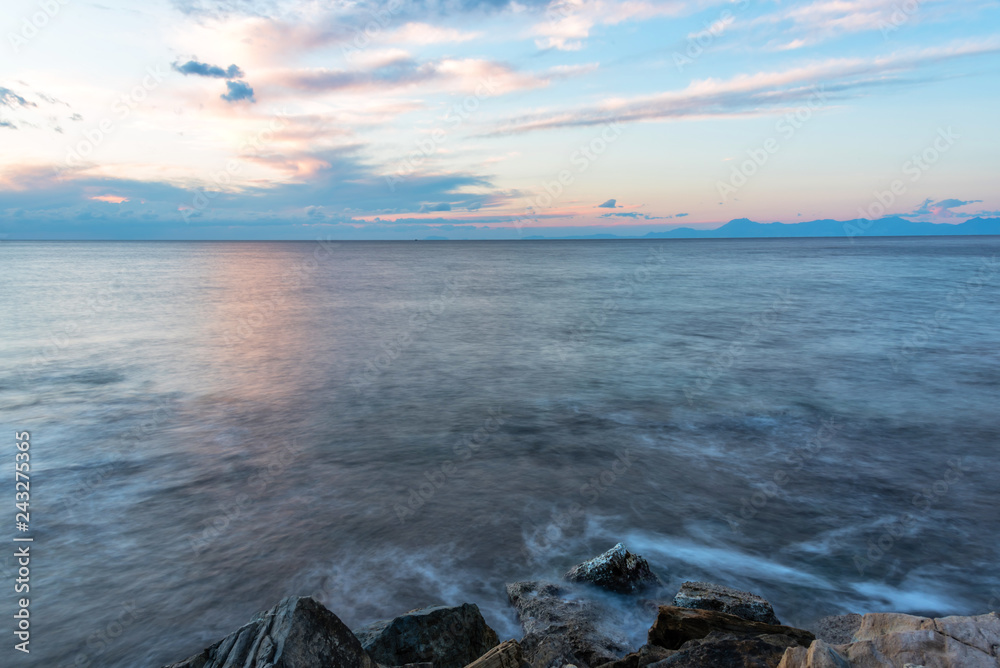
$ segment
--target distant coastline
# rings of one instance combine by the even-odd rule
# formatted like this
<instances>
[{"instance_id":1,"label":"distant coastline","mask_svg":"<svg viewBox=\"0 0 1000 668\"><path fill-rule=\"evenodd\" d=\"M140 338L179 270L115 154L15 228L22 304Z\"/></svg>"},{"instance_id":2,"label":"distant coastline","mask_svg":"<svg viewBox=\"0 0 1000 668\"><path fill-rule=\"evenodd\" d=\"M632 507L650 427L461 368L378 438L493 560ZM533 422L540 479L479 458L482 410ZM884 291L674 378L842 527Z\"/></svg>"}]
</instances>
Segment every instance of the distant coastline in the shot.
<instances>
[{"instance_id":1,"label":"distant coastline","mask_svg":"<svg viewBox=\"0 0 1000 668\"><path fill-rule=\"evenodd\" d=\"M875 220L859 219L844 221L827 219L796 223L759 223L745 218L733 220L717 228L709 229L697 229L689 227L678 227L663 231L634 236L609 234L575 235L562 237L540 236L524 236L526 240L539 239L677 239L750 238L801 238L915 236L981 236L1000 235L1000 218L973 218L959 224L916 222L897 217L888 217ZM432 237L427 240L445 240L441 237Z\"/></svg>"},{"instance_id":2,"label":"distant coastline","mask_svg":"<svg viewBox=\"0 0 1000 668\"><path fill-rule=\"evenodd\" d=\"M188 229L184 235L176 235L176 231L130 226L120 226L101 234L82 234L72 229L50 230L44 234L14 232L0 227L0 242L15 241L51 241L72 242L95 241L159 241L172 242L195 241L318 241L322 242L371 241L409 242L418 241L477 241L707 239L845 238L852 240L860 238L925 236L1000 236L1000 218L975 217L958 224L916 222L897 217L887 217L879 219L856 219L843 221L828 219L790 223L762 223L743 218L733 220L714 228L675 227L649 232L650 226L621 226L621 233L602 232L586 234L588 228L574 227L565 229L549 227L522 227L466 228L454 225L445 220L428 222L424 230L435 234L415 236L412 228L400 230L397 236L374 237L335 226L299 229L292 235L286 229L277 234L275 227L254 227L252 233L243 233L224 225L203 227L196 233Z\"/></svg>"}]
</instances>

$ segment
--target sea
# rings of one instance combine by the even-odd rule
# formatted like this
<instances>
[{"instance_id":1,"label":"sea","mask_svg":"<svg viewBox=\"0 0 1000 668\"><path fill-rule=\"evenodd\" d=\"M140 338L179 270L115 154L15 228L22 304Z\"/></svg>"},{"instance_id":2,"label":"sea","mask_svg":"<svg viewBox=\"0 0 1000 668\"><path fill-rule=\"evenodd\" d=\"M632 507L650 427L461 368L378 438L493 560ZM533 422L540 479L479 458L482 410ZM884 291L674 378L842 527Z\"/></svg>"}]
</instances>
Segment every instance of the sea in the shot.
<instances>
[{"instance_id":1,"label":"sea","mask_svg":"<svg viewBox=\"0 0 1000 668\"><path fill-rule=\"evenodd\" d=\"M334 242L1 242L0 247L0 449L3 555L0 560L3 655L11 658L17 598L30 598L30 653L5 666L152 668L183 659L220 639L287 595L314 595L352 628L432 604L476 603L503 640L521 634L503 588L510 581L552 578L619 543L646 558L665 584L665 603L684 580L708 580L765 595L783 623L806 625L827 614L892 611L934 615L977 614L1000 608L1000 348L1000 237L860 238L815 239ZM15 433L30 433L30 521L26 532L15 527ZM30 537L30 593L14 594L17 537ZM622 619L620 631L638 644L653 619Z\"/></svg>"}]
</instances>

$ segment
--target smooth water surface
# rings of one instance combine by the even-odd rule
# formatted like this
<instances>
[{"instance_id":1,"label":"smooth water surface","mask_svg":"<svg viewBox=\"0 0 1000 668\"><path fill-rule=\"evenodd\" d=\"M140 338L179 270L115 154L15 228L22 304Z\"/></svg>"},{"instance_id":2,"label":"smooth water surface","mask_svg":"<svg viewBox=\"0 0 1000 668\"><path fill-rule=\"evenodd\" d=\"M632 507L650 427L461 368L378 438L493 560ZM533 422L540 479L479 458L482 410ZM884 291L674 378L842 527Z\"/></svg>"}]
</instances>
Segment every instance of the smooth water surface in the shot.
<instances>
[{"instance_id":1,"label":"smooth water surface","mask_svg":"<svg viewBox=\"0 0 1000 668\"><path fill-rule=\"evenodd\" d=\"M196 653L288 594L315 594L351 627L433 603L477 602L503 637L519 633L504 596L505 581L553 576L620 541L647 557L669 584L702 578L757 591L771 600L782 621L803 624L825 613L886 610L973 614L998 606L1000 388L998 238L343 243L0 243L0 416L13 462L13 430L32 432L32 666L155 667ZM3 579L12 581L12 558L5 558Z\"/></svg>"}]
</instances>

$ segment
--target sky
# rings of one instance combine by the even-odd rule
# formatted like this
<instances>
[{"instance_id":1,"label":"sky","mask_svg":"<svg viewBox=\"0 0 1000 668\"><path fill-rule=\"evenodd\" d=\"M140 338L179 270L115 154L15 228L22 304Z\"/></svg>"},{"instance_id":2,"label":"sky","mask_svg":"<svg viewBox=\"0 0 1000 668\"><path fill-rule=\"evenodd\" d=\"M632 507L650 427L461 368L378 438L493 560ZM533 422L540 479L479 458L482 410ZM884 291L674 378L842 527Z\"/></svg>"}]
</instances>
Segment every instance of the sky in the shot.
<instances>
[{"instance_id":1,"label":"sky","mask_svg":"<svg viewBox=\"0 0 1000 668\"><path fill-rule=\"evenodd\" d=\"M1000 0L628 0L621 2L578 0L376 0L369 2L281 0L5 0L0 31L0 238L330 239L493 238L600 233L636 235L679 227L714 227L735 218L784 223L898 216L945 224L1000 215Z\"/></svg>"}]
</instances>

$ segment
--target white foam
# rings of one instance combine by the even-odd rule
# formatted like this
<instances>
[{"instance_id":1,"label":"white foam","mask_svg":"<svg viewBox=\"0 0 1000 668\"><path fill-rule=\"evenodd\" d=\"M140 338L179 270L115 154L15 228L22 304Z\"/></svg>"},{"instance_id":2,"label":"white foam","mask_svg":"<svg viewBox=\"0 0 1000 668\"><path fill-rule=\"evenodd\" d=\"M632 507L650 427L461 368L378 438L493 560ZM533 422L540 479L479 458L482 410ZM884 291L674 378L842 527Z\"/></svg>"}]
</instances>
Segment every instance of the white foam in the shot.
<instances>
[{"instance_id":1,"label":"white foam","mask_svg":"<svg viewBox=\"0 0 1000 668\"><path fill-rule=\"evenodd\" d=\"M730 547L714 547L682 539L662 536L652 537L647 534L634 532L626 534L624 542L631 551L641 554L651 561L689 563L700 569L738 577L781 582L785 584L795 584L834 591L837 587L822 577L761 557L741 552Z\"/></svg>"}]
</instances>

